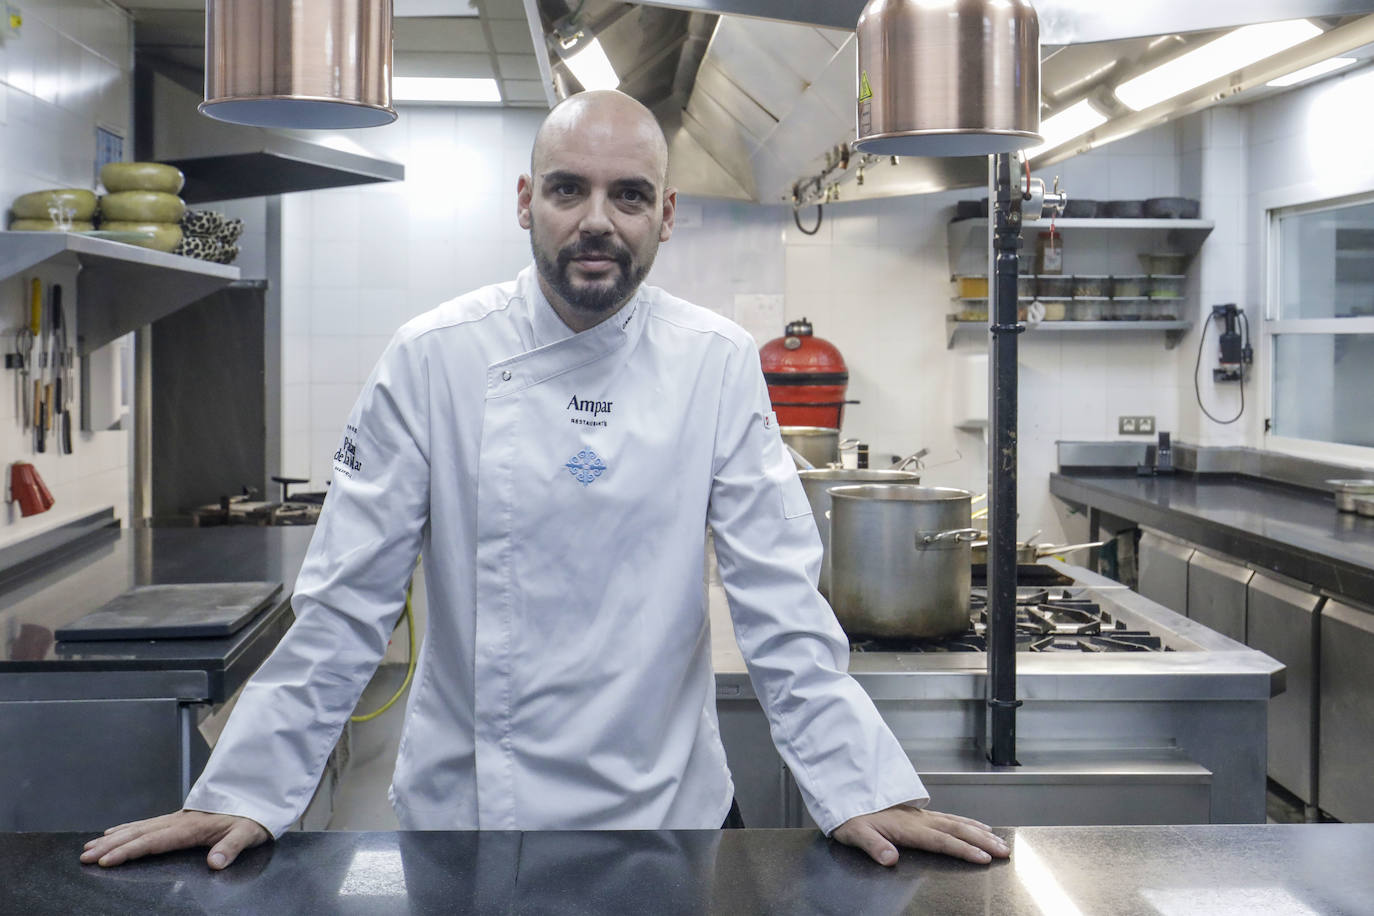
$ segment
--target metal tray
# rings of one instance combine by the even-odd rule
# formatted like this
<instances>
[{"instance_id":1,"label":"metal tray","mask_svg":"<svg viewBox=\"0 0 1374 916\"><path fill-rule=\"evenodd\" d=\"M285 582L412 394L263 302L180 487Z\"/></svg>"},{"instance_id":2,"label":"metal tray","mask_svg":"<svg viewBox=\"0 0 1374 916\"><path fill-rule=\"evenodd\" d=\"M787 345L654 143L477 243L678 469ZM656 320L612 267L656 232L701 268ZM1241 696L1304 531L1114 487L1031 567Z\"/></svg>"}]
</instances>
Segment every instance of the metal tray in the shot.
<instances>
[{"instance_id":1,"label":"metal tray","mask_svg":"<svg viewBox=\"0 0 1374 916\"><path fill-rule=\"evenodd\" d=\"M270 603L283 588L280 582L240 582L228 583L169 584L135 587L92 612L56 631L56 640L135 640L195 637L225 637L233 634Z\"/></svg>"}]
</instances>

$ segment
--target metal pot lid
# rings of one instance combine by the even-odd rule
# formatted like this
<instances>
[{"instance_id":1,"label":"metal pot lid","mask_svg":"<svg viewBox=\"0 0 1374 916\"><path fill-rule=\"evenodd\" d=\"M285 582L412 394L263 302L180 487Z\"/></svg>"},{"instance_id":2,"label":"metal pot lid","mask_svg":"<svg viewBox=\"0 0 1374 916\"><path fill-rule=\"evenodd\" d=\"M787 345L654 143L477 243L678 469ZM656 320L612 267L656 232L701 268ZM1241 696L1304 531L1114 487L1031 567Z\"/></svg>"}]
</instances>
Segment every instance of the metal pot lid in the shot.
<instances>
[{"instance_id":1,"label":"metal pot lid","mask_svg":"<svg viewBox=\"0 0 1374 916\"><path fill-rule=\"evenodd\" d=\"M811 469L799 471L798 474L803 482L848 481L860 482L869 481L874 483L887 482L919 481L920 474L908 471L892 469L827 468L829 469Z\"/></svg>"},{"instance_id":2,"label":"metal pot lid","mask_svg":"<svg viewBox=\"0 0 1374 916\"><path fill-rule=\"evenodd\" d=\"M898 483L900 484L871 484L837 487L829 491L832 498L864 500L918 502L933 502L971 500L972 494L968 491L953 488L933 487Z\"/></svg>"},{"instance_id":3,"label":"metal pot lid","mask_svg":"<svg viewBox=\"0 0 1374 916\"><path fill-rule=\"evenodd\" d=\"M782 426L779 428L782 436L828 436L833 437L838 435L839 429L828 427L794 426Z\"/></svg>"},{"instance_id":4,"label":"metal pot lid","mask_svg":"<svg viewBox=\"0 0 1374 916\"><path fill-rule=\"evenodd\" d=\"M1374 494L1374 479L1334 479L1325 481L1326 484L1346 493L1363 494Z\"/></svg>"}]
</instances>

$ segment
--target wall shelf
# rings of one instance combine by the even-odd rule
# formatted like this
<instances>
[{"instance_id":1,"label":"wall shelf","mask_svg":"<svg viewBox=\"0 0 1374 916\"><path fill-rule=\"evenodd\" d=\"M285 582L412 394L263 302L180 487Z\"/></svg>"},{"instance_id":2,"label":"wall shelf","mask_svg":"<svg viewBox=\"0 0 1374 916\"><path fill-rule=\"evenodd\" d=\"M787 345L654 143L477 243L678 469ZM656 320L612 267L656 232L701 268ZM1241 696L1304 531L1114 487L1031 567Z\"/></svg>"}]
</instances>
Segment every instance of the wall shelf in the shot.
<instances>
[{"instance_id":1,"label":"wall shelf","mask_svg":"<svg viewBox=\"0 0 1374 916\"><path fill-rule=\"evenodd\" d=\"M1114 320L1110 321L1043 321L1034 326L1027 325L1027 333L1054 333L1101 332L1115 335L1119 333L1164 332L1166 349L1172 349L1178 341L1193 326L1191 321ZM969 337L988 334L988 321L961 321L952 316L947 316L947 348L952 348L956 339L961 336Z\"/></svg>"},{"instance_id":2,"label":"wall shelf","mask_svg":"<svg viewBox=\"0 0 1374 916\"><path fill-rule=\"evenodd\" d=\"M1157 232L1165 234L1164 247L1194 256L1215 226L1212 220L1079 218L1061 218L1054 222L1056 230L1067 234L1082 230L1121 232ZM959 273L958 265L961 253L976 242L980 248L985 247L988 222L987 217L976 217L947 223L948 256L951 278ZM1023 256L1031 256L1034 234L1049 229L1050 221L1044 220L1023 224Z\"/></svg>"},{"instance_id":3,"label":"wall shelf","mask_svg":"<svg viewBox=\"0 0 1374 916\"><path fill-rule=\"evenodd\" d=\"M240 278L239 268L166 253L114 241L72 233L42 232L0 232L0 279L8 278L48 262L78 268L75 308L78 352L83 356L128 333L196 301Z\"/></svg>"}]
</instances>

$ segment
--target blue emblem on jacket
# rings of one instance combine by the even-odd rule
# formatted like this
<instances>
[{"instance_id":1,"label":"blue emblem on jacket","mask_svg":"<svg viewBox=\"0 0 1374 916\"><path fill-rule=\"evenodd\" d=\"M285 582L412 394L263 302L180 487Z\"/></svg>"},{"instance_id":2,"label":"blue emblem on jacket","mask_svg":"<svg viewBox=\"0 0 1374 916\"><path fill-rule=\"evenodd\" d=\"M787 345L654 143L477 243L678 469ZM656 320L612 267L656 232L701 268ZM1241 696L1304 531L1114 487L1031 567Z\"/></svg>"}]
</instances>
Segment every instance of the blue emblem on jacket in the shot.
<instances>
[{"instance_id":1,"label":"blue emblem on jacket","mask_svg":"<svg viewBox=\"0 0 1374 916\"><path fill-rule=\"evenodd\" d=\"M608 468L599 456L594 451L584 449L567 462L565 466L576 479L586 486L601 476Z\"/></svg>"}]
</instances>

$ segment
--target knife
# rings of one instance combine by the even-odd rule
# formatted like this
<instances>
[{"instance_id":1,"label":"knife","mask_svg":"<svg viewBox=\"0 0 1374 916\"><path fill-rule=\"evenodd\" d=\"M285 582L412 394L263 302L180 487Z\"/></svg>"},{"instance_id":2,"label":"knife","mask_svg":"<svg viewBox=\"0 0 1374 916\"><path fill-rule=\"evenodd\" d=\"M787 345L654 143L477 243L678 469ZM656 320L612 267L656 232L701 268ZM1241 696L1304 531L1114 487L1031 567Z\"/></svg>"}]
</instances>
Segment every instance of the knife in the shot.
<instances>
[{"instance_id":1,"label":"knife","mask_svg":"<svg viewBox=\"0 0 1374 916\"><path fill-rule=\"evenodd\" d=\"M35 450L40 453L45 451L45 406L43 400L43 381L35 379L34 384L34 410Z\"/></svg>"},{"instance_id":2,"label":"knife","mask_svg":"<svg viewBox=\"0 0 1374 916\"><path fill-rule=\"evenodd\" d=\"M64 408L63 389L63 377L65 373L65 329L63 325L63 317L60 285L52 284L50 299L51 321L51 342L52 356L50 361L53 367L54 383L54 401L52 408L54 413L61 414Z\"/></svg>"}]
</instances>

